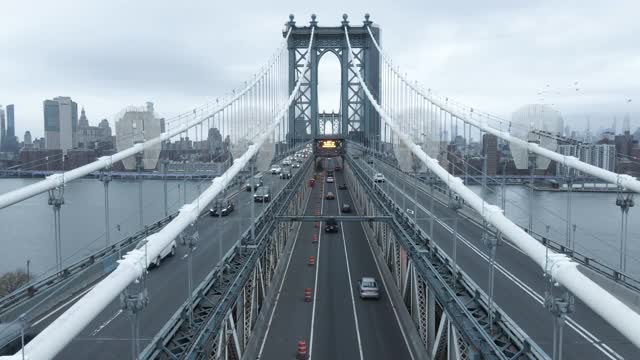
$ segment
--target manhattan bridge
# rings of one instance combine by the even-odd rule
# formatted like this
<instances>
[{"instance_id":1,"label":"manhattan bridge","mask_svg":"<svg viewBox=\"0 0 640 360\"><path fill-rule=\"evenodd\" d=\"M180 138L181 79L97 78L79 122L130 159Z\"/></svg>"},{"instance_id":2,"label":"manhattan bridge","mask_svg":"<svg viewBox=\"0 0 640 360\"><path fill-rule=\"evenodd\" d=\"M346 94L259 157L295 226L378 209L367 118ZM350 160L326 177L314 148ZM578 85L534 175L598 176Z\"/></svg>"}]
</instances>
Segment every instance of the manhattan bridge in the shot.
<instances>
[{"instance_id":1,"label":"manhattan bridge","mask_svg":"<svg viewBox=\"0 0 640 360\"><path fill-rule=\"evenodd\" d=\"M626 236L621 236L620 267L615 269L574 251L570 241L571 202L567 208L567 239L533 231L538 215L530 207L528 227L518 225L505 216L504 182L487 175L486 163L470 177L472 165L462 157L463 166L451 172L447 148L452 134L489 134L527 153L530 165L544 158L619 188L627 197L619 197L623 220L640 188L638 179L598 168L544 147L545 132L530 128L527 139L513 135L516 124L458 103L408 79L382 49L380 28L367 16L357 22L345 15L333 26L320 26L314 14L302 24L291 15L283 31L284 41L257 73L228 95L168 120L165 133L81 167L55 174L33 184L0 195L0 210L44 193L55 216L51 245L55 244L58 272L0 299L0 314L6 338L13 330L18 346L2 359L546 359L636 359L640 357L640 283L626 273ZM133 156L139 164L145 151L167 140L192 133L199 140L214 127L231 140L234 160L221 176L205 183L196 199L173 213L167 212L165 184L165 219L148 225L141 220L139 232L124 239L107 239L103 249L71 265L63 264L61 243L74 225L60 223L60 213L65 211L64 188L91 174L104 183L106 229L110 228L109 184L114 163ZM328 115L318 107L318 66L322 57L332 52L340 61L340 111ZM207 216L214 203L232 198L237 209L224 218ZM285 179L269 175L271 166L296 158L299 164ZM379 299L361 299L367 277L375 278ZM502 204L491 204L483 199L488 191L502 192ZM478 194L467 186L473 180L483 188ZM142 201L134 198L129 206L143 211ZM251 185L264 172L263 186ZM252 219L249 224L238 223L240 216Z\"/></svg>"}]
</instances>

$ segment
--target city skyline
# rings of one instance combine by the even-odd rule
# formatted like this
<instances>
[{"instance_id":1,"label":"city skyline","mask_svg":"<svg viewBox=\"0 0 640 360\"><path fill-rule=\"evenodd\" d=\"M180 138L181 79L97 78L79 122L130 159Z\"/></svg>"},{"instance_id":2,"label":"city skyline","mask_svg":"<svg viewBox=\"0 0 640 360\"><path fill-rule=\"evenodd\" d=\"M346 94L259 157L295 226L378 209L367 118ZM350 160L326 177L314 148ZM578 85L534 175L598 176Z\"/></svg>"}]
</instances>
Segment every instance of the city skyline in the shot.
<instances>
[{"instance_id":1,"label":"city skyline","mask_svg":"<svg viewBox=\"0 0 640 360\"><path fill-rule=\"evenodd\" d=\"M234 79L251 77L251 70L260 67L259 59L268 59L272 48L283 40L279 29L292 12L299 24L307 24L311 11L304 6L277 2L256 4L256 15L227 16L244 13L242 4L228 3L222 12L209 2L194 1L194 20L173 29L154 29L156 23L171 23L175 13L146 0L127 5L127 12L102 4L79 4L65 0L33 8L19 3L11 3L3 10L6 36L0 39L0 48L6 49L0 60L6 74L0 93L0 103L11 102L19 109L16 132L21 135L29 128L34 136L40 136L40 100L56 94L68 94L96 116L113 122L115 113L126 104L139 104L149 100L162 105L162 115L167 118L219 97L243 85ZM360 6L327 0L313 9L321 25L337 25L343 12L349 13L354 23L360 23L364 11L370 12L372 21L388 29L382 36L382 46L395 55L394 64L421 84L477 109L507 118L520 106L539 103L554 104L573 128L584 128L589 114L593 129L610 124L613 117L631 113L633 129L640 125L640 89L634 75L640 71L637 59L640 55L633 34L640 33L640 25L629 14L640 11L640 3L624 0L617 6L602 6L598 1L582 1L578 7L550 1L536 2L523 7L490 2L485 4L465 3L463 12L454 4L432 4L428 10L419 5L409 13L401 7L390 12L384 4L372 3L364 10ZM323 78L320 88L320 103L332 97L321 92L334 90L335 80ZM235 49L220 57L218 50L226 46ZM120 25L114 28L109 16L117 17ZM237 45L252 43L250 57L246 46ZM46 35L41 32L43 25L48 29ZM150 14L141 19L139 13ZM34 19L26 23L20 19Z\"/></svg>"}]
</instances>

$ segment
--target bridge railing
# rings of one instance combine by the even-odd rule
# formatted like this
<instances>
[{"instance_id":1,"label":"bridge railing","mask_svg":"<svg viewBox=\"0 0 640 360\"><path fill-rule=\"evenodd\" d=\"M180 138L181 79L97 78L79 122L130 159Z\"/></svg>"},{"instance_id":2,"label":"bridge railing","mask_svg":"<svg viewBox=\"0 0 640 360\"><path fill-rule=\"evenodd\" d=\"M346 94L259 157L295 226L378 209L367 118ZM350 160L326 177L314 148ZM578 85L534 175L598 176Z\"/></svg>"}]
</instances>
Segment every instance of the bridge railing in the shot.
<instances>
[{"instance_id":1,"label":"bridge railing","mask_svg":"<svg viewBox=\"0 0 640 360\"><path fill-rule=\"evenodd\" d=\"M112 262L102 264L99 270L85 279L86 284L73 286L75 292L82 290L85 285L95 282L107 274L117 266L117 258L112 257L120 251L124 253L134 247L142 239L158 231L178 215L174 213L121 240L108 247L99 250L59 271L30 283L6 296L0 298L0 320L7 322L13 321L32 307L34 303L49 295L53 289L59 286L69 286L80 274L85 272L95 265L103 262L108 259L114 258ZM47 306L39 304L38 308L26 314L29 319L37 318L40 314L47 312L47 310L72 294L61 294L54 298L52 302L47 302Z\"/></svg>"}]
</instances>

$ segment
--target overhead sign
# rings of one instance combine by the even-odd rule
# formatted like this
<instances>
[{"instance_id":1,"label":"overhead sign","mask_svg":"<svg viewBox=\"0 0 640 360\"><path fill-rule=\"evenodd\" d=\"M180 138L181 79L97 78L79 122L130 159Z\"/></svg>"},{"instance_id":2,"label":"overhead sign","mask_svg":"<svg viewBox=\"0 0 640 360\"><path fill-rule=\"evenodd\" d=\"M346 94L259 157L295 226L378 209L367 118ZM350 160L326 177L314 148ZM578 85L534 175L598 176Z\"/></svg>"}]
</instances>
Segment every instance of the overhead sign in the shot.
<instances>
[{"instance_id":1,"label":"overhead sign","mask_svg":"<svg viewBox=\"0 0 640 360\"><path fill-rule=\"evenodd\" d=\"M337 148L337 142L334 140L321 140L320 139L319 144L322 149L333 149Z\"/></svg>"},{"instance_id":2,"label":"overhead sign","mask_svg":"<svg viewBox=\"0 0 640 360\"><path fill-rule=\"evenodd\" d=\"M315 144L314 151L317 156L331 157L335 156L339 156L344 154L344 139L328 138L321 138L315 140Z\"/></svg>"}]
</instances>

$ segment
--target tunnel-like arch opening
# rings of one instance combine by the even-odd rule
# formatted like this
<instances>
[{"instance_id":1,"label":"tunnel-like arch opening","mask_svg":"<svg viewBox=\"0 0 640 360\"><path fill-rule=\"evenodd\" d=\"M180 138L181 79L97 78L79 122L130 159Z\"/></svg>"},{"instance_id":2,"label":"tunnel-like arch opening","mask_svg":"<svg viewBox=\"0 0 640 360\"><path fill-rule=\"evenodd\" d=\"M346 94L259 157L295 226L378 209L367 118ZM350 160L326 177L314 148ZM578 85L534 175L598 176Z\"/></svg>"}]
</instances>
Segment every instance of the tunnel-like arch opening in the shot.
<instances>
[{"instance_id":1,"label":"tunnel-like arch opening","mask_svg":"<svg viewBox=\"0 0 640 360\"><path fill-rule=\"evenodd\" d=\"M318 64L318 109L319 113L318 120L318 128L320 134L334 134L340 132L341 90L341 64L337 54L332 50L326 50L320 54L320 58Z\"/></svg>"}]
</instances>

